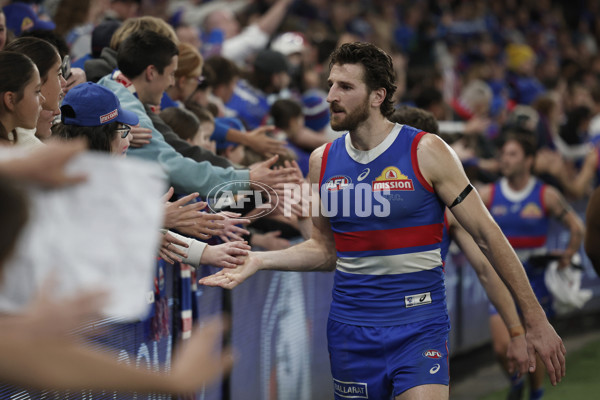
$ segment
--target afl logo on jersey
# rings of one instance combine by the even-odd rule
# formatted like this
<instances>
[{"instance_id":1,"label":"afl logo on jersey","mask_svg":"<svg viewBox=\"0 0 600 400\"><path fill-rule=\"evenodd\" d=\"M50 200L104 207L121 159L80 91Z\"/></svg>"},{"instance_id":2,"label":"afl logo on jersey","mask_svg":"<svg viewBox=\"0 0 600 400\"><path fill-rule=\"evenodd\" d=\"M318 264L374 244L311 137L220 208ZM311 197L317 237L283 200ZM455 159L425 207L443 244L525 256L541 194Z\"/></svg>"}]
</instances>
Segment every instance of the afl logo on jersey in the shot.
<instances>
[{"instance_id":1,"label":"afl logo on jersey","mask_svg":"<svg viewBox=\"0 0 600 400\"><path fill-rule=\"evenodd\" d=\"M386 190L395 191L414 191L413 182L396 167L386 167L382 172L380 176L375 179L372 183L373 191L382 191Z\"/></svg>"},{"instance_id":2,"label":"afl logo on jersey","mask_svg":"<svg viewBox=\"0 0 600 400\"><path fill-rule=\"evenodd\" d=\"M335 191L342 190L347 187L352 183L351 179L347 176L340 175L336 175L327 180L325 184L327 190L330 191Z\"/></svg>"}]
</instances>

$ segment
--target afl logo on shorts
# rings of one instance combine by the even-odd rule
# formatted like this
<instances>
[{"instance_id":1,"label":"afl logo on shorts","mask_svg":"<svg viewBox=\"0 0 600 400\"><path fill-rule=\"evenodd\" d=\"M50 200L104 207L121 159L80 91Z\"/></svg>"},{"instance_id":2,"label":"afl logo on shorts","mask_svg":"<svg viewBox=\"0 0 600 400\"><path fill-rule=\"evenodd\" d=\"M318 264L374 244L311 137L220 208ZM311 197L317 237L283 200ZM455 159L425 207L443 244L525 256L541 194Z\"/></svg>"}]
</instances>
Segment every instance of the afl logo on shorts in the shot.
<instances>
[{"instance_id":1,"label":"afl logo on shorts","mask_svg":"<svg viewBox=\"0 0 600 400\"><path fill-rule=\"evenodd\" d=\"M335 191L342 190L347 187L352 183L351 179L347 176L338 175L332 177L328 180L326 181L325 185L328 191Z\"/></svg>"},{"instance_id":2,"label":"afl logo on shorts","mask_svg":"<svg viewBox=\"0 0 600 400\"><path fill-rule=\"evenodd\" d=\"M434 359L441 359L442 357L442 353L437 350L430 349L423 352L422 355L427 358Z\"/></svg>"}]
</instances>

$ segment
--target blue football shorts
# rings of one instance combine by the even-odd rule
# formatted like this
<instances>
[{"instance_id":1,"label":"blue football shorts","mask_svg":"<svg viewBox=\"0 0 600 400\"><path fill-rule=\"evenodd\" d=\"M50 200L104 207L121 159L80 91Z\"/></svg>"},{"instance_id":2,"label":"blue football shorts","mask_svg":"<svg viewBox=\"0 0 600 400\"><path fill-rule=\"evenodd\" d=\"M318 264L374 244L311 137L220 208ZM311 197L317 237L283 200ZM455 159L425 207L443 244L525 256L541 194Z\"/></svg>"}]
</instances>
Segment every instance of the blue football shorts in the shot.
<instances>
[{"instance_id":1,"label":"blue football shorts","mask_svg":"<svg viewBox=\"0 0 600 400\"><path fill-rule=\"evenodd\" d=\"M359 326L346 324L329 319L327 333L332 375L334 379L334 396L335 400L358 399L384 400L392 398L415 386L430 384L449 385L448 348L448 335L450 326L448 316L408 324L393 326Z\"/></svg>"}]
</instances>

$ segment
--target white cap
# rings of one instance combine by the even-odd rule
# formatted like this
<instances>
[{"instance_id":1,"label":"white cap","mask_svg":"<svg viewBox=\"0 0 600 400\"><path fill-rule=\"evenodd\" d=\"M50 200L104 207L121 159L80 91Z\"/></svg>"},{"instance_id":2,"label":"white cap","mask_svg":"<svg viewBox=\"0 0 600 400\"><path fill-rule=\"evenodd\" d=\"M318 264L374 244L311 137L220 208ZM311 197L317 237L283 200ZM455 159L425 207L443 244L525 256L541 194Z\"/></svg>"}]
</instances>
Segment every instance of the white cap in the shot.
<instances>
[{"instance_id":1,"label":"white cap","mask_svg":"<svg viewBox=\"0 0 600 400\"><path fill-rule=\"evenodd\" d=\"M271 42L270 49L277 51L287 56L296 53L300 53L303 51L306 41L303 35L299 33L295 32L287 32L280 35L275 39Z\"/></svg>"}]
</instances>

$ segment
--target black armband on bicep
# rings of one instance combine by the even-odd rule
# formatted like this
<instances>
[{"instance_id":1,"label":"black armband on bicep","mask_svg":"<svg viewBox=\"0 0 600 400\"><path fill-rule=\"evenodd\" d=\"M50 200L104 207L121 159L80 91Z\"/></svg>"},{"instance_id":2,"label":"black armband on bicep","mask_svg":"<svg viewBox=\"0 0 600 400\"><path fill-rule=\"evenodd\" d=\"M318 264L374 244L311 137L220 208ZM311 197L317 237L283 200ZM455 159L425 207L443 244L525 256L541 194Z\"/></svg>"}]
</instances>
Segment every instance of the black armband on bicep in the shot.
<instances>
[{"instance_id":1,"label":"black armband on bicep","mask_svg":"<svg viewBox=\"0 0 600 400\"><path fill-rule=\"evenodd\" d=\"M458 195L454 201L449 207L450 209L457 205L461 203L473 189L473 186L469 183L465 189Z\"/></svg>"}]
</instances>

